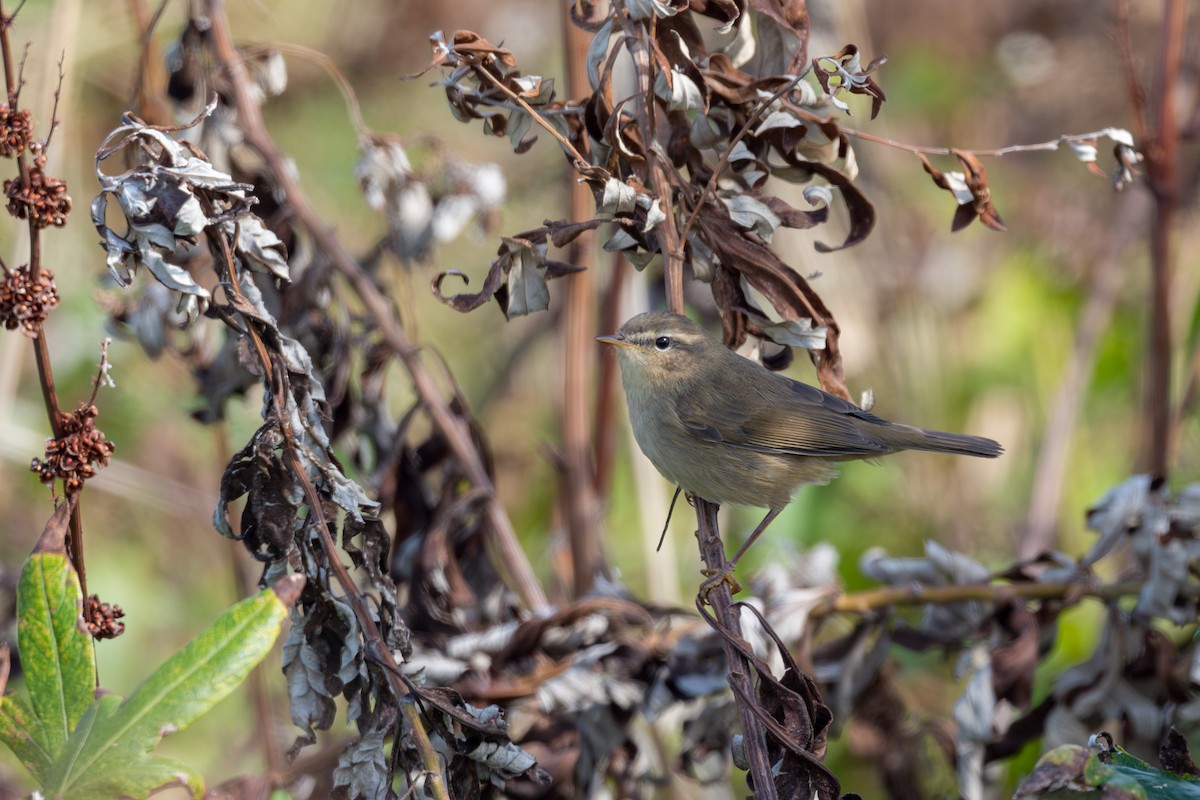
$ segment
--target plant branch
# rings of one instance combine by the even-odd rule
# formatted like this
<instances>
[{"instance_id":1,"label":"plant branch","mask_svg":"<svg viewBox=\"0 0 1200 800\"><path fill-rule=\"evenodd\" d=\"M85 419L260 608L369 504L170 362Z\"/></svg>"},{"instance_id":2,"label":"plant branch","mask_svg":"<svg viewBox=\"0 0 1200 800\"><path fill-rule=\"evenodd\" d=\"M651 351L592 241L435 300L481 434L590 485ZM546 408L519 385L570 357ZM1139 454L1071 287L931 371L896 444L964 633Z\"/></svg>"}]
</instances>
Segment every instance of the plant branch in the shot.
<instances>
[{"instance_id":1,"label":"plant branch","mask_svg":"<svg viewBox=\"0 0 1200 800\"><path fill-rule=\"evenodd\" d=\"M278 427L284 438L286 456L292 473L301 485L330 570L336 579L377 659L384 665L393 694L399 701L410 693L401 678L392 653L374 620L363 593L342 562L319 496L308 475L298 454L299 448L290 425L281 422ZM285 421L291 418L285 399L291 396L286 367L279 358L272 358L253 320L245 319L245 329L257 353L265 379L273 383L271 390L277 420ZM416 704L399 702L408 723L407 734L411 736L429 775L431 793L440 800L450 800L441 771L437 753L430 741ZM228 274L230 290L247 306L251 305L242 293L233 255L226 237L219 233L215 235Z\"/></svg>"},{"instance_id":2,"label":"plant branch","mask_svg":"<svg viewBox=\"0 0 1200 800\"><path fill-rule=\"evenodd\" d=\"M653 86L650 74L652 58L649 53L650 47L646 40L648 33L645 27L631 18L621 0L616 0L614 10L625 32L628 51L633 59L637 77L637 92L635 96L636 117L643 137L643 153L646 166L647 182L663 207L665 218L655 229L663 261L665 289L668 308L675 313L684 314L683 276L683 248L678 231L671 186L663 162L663 152L651 134L655 130L653 119L655 114Z\"/></svg>"},{"instance_id":3,"label":"plant branch","mask_svg":"<svg viewBox=\"0 0 1200 800\"><path fill-rule=\"evenodd\" d=\"M1067 134L1052 140L1035 143L1011 145L999 148L985 149L970 149L954 147L915 145L906 143L839 125L839 130L850 136L914 154L949 155L960 153L981 157L1002 157L1008 155L1021 153L1058 150L1061 144L1080 143L1088 143L1108 136L1108 131L1104 130L1080 134ZM815 120L826 122L830 120L814 115Z\"/></svg>"},{"instance_id":4,"label":"plant branch","mask_svg":"<svg viewBox=\"0 0 1200 800\"><path fill-rule=\"evenodd\" d=\"M680 246L684 246L691 231L707 198L715 194L716 185L720 176L726 167L733 151L738 143L748 134L752 127L775 102L798 84L810 70L806 69L791 80L758 107L724 149L715 168L688 217L680 234Z\"/></svg>"},{"instance_id":5,"label":"plant branch","mask_svg":"<svg viewBox=\"0 0 1200 800\"><path fill-rule=\"evenodd\" d=\"M568 278L564 314L562 416L565 514L570 545L574 596L579 598L591 590L596 575L604 569L600 535L600 508L596 488L591 442L592 434L592 416L589 399L597 359L595 297L596 238L594 229L589 229L572 241L567 256L568 262L586 268ZM589 90L585 64L588 45L586 33L572 23L569 9L564 3L560 9L568 91L570 98L586 96ZM567 172L564 179L569 195L569 220L580 220L589 217L593 199L587 184L573 179L573 173Z\"/></svg>"},{"instance_id":6,"label":"plant branch","mask_svg":"<svg viewBox=\"0 0 1200 800\"><path fill-rule=\"evenodd\" d=\"M1128 582L1096 586L1080 581L1076 582L931 586L916 585L883 587L830 598L819 603L809 611L813 619L840 613L865 614L887 607L909 605L946 604L974 601L1000 603L1018 599L1033 600L1044 600L1091 597L1104 600L1112 600L1139 593L1143 585L1139 582Z\"/></svg>"},{"instance_id":7,"label":"plant branch","mask_svg":"<svg viewBox=\"0 0 1200 800\"><path fill-rule=\"evenodd\" d=\"M712 606L728 664L727 680L733 692L742 724L746 755L757 798L774 798L776 794L771 765L767 757L766 732L754 709L754 687L751 664L729 637L741 637L740 609L733 603L730 582L722 581L708 592L704 598L697 596L697 605L702 615L705 600ZM720 506L696 497L695 504L698 524L696 535L703 560L708 568L718 574L727 568L724 544L720 538L717 514Z\"/></svg>"},{"instance_id":8,"label":"plant branch","mask_svg":"<svg viewBox=\"0 0 1200 800\"><path fill-rule=\"evenodd\" d=\"M368 274L343 244L330 225L320 218L295 180L282 154L266 129L260 109L249 91L249 80L233 42L221 0L206 0L215 53L230 82L231 93L247 141L263 158L292 207L296 220L309 231L315 242L355 291L386 342L402 361L412 380L414 389L435 427L444 438L472 484L487 494L486 515L501 561L501 571L526 607L532 610L544 608L548 603L516 536L510 520L500 503L491 480L465 423L451 412L423 361L419 350L395 320L391 304Z\"/></svg>"},{"instance_id":9,"label":"plant branch","mask_svg":"<svg viewBox=\"0 0 1200 800\"><path fill-rule=\"evenodd\" d=\"M531 106L521 97L506 86L486 69L472 65L474 72L500 90L527 113L544 129L551 134L572 157L575 163L581 162L586 164L587 162L570 141L544 119L540 113Z\"/></svg>"},{"instance_id":10,"label":"plant branch","mask_svg":"<svg viewBox=\"0 0 1200 800\"><path fill-rule=\"evenodd\" d=\"M1171 358L1170 300L1171 282L1171 235L1178 207L1178 156L1179 134L1176 109L1176 91L1186 30L1187 3L1183 0L1167 0L1163 21L1154 121L1154 134L1146 148L1147 180L1157 208L1152 225L1150 248L1151 288L1149 312L1150 334L1148 338L1147 365L1145 376L1143 449L1140 461L1144 470L1160 478L1166 478L1171 414L1170 404Z\"/></svg>"}]
</instances>

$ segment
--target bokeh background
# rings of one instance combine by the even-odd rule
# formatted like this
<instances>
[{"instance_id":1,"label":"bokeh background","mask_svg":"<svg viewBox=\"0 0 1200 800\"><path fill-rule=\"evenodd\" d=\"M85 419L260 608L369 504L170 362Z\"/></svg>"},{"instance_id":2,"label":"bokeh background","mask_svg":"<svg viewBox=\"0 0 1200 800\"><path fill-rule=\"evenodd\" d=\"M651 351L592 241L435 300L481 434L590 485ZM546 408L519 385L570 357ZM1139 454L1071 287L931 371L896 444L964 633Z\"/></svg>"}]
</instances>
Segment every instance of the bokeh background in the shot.
<instances>
[{"instance_id":1,"label":"bokeh background","mask_svg":"<svg viewBox=\"0 0 1200 800\"><path fill-rule=\"evenodd\" d=\"M913 154L856 140L861 187L878 208L878 226L864 245L834 254L817 254L812 242L840 240L847 221L841 212L824 229L780 232L776 247L819 291L840 323L850 390L874 390L876 412L890 419L996 437L1008 452L994 463L915 453L848 467L833 485L806 489L744 563L748 575L761 563L793 561L818 541L834 544L847 589L866 587L857 560L870 547L917 556L928 538L1002 569L1039 542L1077 555L1092 541L1083 524L1087 505L1138 467L1142 418L1140 392L1147 328L1149 196L1140 183L1117 195L1064 149L986 159L994 200L1009 230L1000 234L977 224L951 235L951 197L933 186ZM1002 4L966 4L952 0L811 0L811 55L834 54L847 42L890 60L876 76L889 98L877 120L858 102L846 126L905 143L984 149L1130 125L1129 85L1113 42L1113 7L1090 0L1017 0ZM115 461L83 496L90 589L126 609L127 635L98 647L102 684L123 695L240 594L233 567L254 570L210 525L223 456L258 426L258 397L235 402L225 424L204 428L188 417L197 404L188 370L169 356L151 362L134 343L117 340L111 350L116 388L101 391L99 425L117 445ZM433 73L412 81L400 80L429 63L429 33L466 27L514 51L524 72L562 77L563 54L560 4L531 0L423 2L267 0L230 5L234 29L244 43L302 43L330 56L355 87L368 127L405 138L434 137L469 160L499 164L509 185L496 234L525 230L562 215L567 195L566 166L549 136L524 155L451 117ZM61 397L68 408L88 396L112 292L86 206L95 192L93 153L130 102L139 53L133 15L155 11L141 3L30 0L20 12L13 39L29 43L23 97L44 134L61 55L65 77L48 168L66 179L76 208L66 229L48 231L42 240L64 300L46 328ZM550 582L561 545L561 521L554 512L562 353L549 313L507 322L492 304L466 316L441 305L427 290L433 274L453 267L481 281L496 249L497 236L469 234L436 249L428 265L386 265L410 330L444 356L490 436L499 487L536 570ZM266 104L270 131L293 158L307 192L343 238L361 252L379 239L386 225L361 197L353 172L359 153L342 97L320 67L289 57L287 92ZM51 510L48 494L26 467L48 434L30 348L23 336L0 336L0 580L9 587ZM699 576L688 513L678 513L664 553L650 553L665 511L666 485L647 487L624 432L612 496L605 499L606 556L636 596L687 604ZM211 782L262 768L245 698L240 692L190 729L166 740L164 751L200 768ZM1177 230L1172 316L1177 374L1186 374L1194 338L1200 273L1196 268L1195 172L1189 171ZM954 697L949 668L934 656L905 655L903 686L933 718L945 718ZM1039 673L1043 692L1057 671L1089 655L1101 609L1085 603L1066 615L1053 656ZM1140 2L1133 7L1134 57L1146 80L1155 61L1159 6ZM1176 444L1170 482L1182 487L1200 470L1196 425L1187 421ZM830 757L844 789L872 795L871 771L837 741ZM11 265L27 261L24 227L0 218L0 255ZM165 47L179 33L184 8L168 3L156 30ZM0 756L0 787L25 787L22 769ZM631 291L631 312L645 309L654 266ZM277 662L267 672L279 695L281 736L290 738ZM758 511L733 514L724 530L753 527ZM812 369L798 360L790 374L812 383ZM1014 774L1031 765L1032 752L1013 763ZM1185 75L1183 110L1197 76ZM396 385L397 410L406 403L405 386ZM552 310L564 287L552 283Z\"/></svg>"}]
</instances>

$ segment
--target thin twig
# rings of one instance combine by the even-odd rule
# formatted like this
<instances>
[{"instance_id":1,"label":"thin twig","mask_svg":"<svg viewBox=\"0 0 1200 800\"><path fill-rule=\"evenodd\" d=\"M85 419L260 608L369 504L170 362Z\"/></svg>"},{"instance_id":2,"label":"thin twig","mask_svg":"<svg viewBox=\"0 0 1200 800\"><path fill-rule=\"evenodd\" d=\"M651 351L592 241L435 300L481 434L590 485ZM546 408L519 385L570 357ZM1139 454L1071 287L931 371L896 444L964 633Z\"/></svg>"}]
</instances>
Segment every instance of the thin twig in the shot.
<instances>
[{"instance_id":1,"label":"thin twig","mask_svg":"<svg viewBox=\"0 0 1200 800\"><path fill-rule=\"evenodd\" d=\"M1012 145L999 148L985 149L971 149L955 147L913 145L839 125L839 131L853 137L890 147L899 150L916 154L945 155L960 153L983 157L1002 157L1008 155L1021 153L1058 150L1061 144L1068 143L1088 142L1108 136L1108 131L1104 130L1080 134L1067 134L1052 140L1035 143Z\"/></svg>"},{"instance_id":2,"label":"thin twig","mask_svg":"<svg viewBox=\"0 0 1200 800\"><path fill-rule=\"evenodd\" d=\"M1102 252L1081 255L1081 260L1094 260L1086 302L1080 313L1071 356L1051 404L1036 462L1024 528L1017 550L1018 558L1026 560L1054 547L1055 534L1068 465L1070 445L1084 396L1090 384L1098 340L1109 327L1126 273L1124 258L1133 241L1141 232L1145 216L1139 212L1146 196L1127 192L1113 214L1114 221Z\"/></svg>"},{"instance_id":3,"label":"thin twig","mask_svg":"<svg viewBox=\"0 0 1200 800\"><path fill-rule=\"evenodd\" d=\"M1002 603L1017 599L1032 600L1047 600L1090 597L1105 600L1111 600L1138 594L1142 587L1138 581L1095 586L1082 582L1055 583L992 584L941 586L888 586L830 598L814 606L810 611L810 617L817 618L840 613L867 614L880 609L896 606L963 603L972 601Z\"/></svg>"},{"instance_id":4,"label":"thin twig","mask_svg":"<svg viewBox=\"0 0 1200 800\"><path fill-rule=\"evenodd\" d=\"M346 76L338 67L335 61L325 53L298 44L274 42L264 45L261 49L287 53L314 63L321 67L334 81L342 95L356 131L360 137L370 134L364 122L360 103L354 90Z\"/></svg>"},{"instance_id":5,"label":"thin twig","mask_svg":"<svg viewBox=\"0 0 1200 800\"><path fill-rule=\"evenodd\" d=\"M229 78L232 97L248 144L260 153L292 208L296 220L308 230L318 248L324 252L358 295L382 336L404 364L412 380L414 389L435 427L444 438L472 484L487 493L486 517L500 556L501 568L526 607L534 611L546 607L548 602L518 541L510 520L500 503L490 478L465 422L451 412L421 358L420 352L396 322L390 302L337 236L332 227L317 214L294 178L287 162L267 131L258 105L251 96L246 73L234 46L221 0L207 0L215 54Z\"/></svg>"},{"instance_id":6,"label":"thin twig","mask_svg":"<svg viewBox=\"0 0 1200 800\"><path fill-rule=\"evenodd\" d=\"M551 134L572 157L575 163L588 163L569 140L543 118L540 113L531 106L522 98L506 86L486 69L472 65L474 73L485 78L494 86L499 89L531 116L541 127Z\"/></svg>"},{"instance_id":7,"label":"thin twig","mask_svg":"<svg viewBox=\"0 0 1200 800\"><path fill-rule=\"evenodd\" d=\"M409 694L408 688L398 676L399 671L393 655L376 623L362 592L342 562L319 496L309 477L299 456L299 448L288 420L291 416L286 406L286 398L291 396L286 366L271 356L255 324L246 319L249 338L257 353L265 378L274 384L271 389L275 415L285 442L284 450L292 473L300 483L326 558L327 566L340 586L377 658L386 666L392 691L397 700ZM411 704L400 702L401 710L409 723L406 733L411 736L426 768L430 773L431 793L440 800L450 800L440 769L439 758L429 739L418 710ZM215 235L229 279L230 290L245 304L249 304L242 292L234 258L227 238L222 234Z\"/></svg>"},{"instance_id":8,"label":"thin twig","mask_svg":"<svg viewBox=\"0 0 1200 800\"><path fill-rule=\"evenodd\" d=\"M717 182L727 165L733 151L739 142L748 134L752 127L776 101L796 86L809 70L805 71L797 75L758 107L724 149L716 166L681 231L680 238L680 247L686 245L687 238L698 217L701 210L708 197L714 194Z\"/></svg>"},{"instance_id":9,"label":"thin twig","mask_svg":"<svg viewBox=\"0 0 1200 800\"><path fill-rule=\"evenodd\" d=\"M65 60L65 48L60 55L58 63L58 80L54 95L54 99L51 116L50 128L43 143L43 153L48 152L53 134L60 124L58 117L58 110L61 98L61 94L63 83L65 79L65 73L63 67Z\"/></svg>"}]
</instances>

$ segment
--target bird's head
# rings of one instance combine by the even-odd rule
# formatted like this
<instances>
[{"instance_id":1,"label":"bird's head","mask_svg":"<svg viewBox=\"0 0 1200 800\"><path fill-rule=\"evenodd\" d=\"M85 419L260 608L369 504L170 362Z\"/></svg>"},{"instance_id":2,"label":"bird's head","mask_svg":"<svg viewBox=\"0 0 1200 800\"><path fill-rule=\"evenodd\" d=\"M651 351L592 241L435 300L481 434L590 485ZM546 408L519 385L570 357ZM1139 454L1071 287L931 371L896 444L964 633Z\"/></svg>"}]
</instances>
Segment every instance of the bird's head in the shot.
<instances>
[{"instance_id":1,"label":"bird's head","mask_svg":"<svg viewBox=\"0 0 1200 800\"><path fill-rule=\"evenodd\" d=\"M631 318L613 335L596 337L598 341L614 346L621 364L623 377L627 385L632 381L637 382L635 389L659 392L690 383L711 360L710 349L724 349L722 345L706 333L699 325L687 318L673 313L655 311L640 314Z\"/></svg>"}]
</instances>

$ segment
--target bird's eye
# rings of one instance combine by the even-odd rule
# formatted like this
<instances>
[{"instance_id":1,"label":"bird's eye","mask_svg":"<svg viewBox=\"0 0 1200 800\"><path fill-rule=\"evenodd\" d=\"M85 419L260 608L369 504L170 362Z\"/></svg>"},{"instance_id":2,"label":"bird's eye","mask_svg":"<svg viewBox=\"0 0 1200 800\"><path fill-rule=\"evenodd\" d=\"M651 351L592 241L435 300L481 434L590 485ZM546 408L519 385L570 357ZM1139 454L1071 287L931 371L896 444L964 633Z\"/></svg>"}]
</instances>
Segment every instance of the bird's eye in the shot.
<instances>
[{"instance_id":1,"label":"bird's eye","mask_svg":"<svg viewBox=\"0 0 1200 800\"><path fill-rule=\"evenodd\" d=\"M670 337L662 336L655 339L655 348L660 351L665 351L670 348L672 341Z\"/></svg>"}]
</instances>

